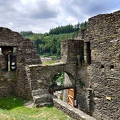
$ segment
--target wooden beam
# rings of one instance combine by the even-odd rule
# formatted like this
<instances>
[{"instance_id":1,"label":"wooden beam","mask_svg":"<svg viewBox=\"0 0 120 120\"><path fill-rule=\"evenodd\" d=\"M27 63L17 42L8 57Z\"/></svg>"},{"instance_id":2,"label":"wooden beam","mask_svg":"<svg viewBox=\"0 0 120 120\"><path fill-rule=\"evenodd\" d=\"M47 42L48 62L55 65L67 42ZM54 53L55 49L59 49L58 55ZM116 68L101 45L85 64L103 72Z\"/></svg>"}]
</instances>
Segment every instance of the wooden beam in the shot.
<instances>
[{"instance_id":1,"label":"wooden beam","mask_svg":"<svg viewBox=\"0 0 120 120\"><path fill-rule=\"evenodd\" d=\"M73 88L74 90L75 86L68 86L64 87L65 86L61 87L56 87L48 89L50 90L50 94L52 92L63 90L65 89L69 89Z\"/></svg>"}]
</instances>

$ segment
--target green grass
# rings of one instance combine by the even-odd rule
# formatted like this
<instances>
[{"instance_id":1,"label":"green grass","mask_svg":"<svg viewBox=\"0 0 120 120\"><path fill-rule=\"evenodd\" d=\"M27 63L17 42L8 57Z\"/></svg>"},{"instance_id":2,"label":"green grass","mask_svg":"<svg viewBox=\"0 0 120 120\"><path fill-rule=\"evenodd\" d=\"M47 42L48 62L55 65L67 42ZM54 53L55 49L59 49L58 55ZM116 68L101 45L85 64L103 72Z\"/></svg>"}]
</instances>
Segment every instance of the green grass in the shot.
<instances>
[{"instance_id":1,"label":"green grass","mask_svg":"<svg viewBox=\"0 0 120 120\"><path fill-rule=\"evenodd\" d=\"M52 106L50 106L38 108L32 107L34 108L29 108L24 106L24 103L28 101L23 100L23 99L11 96L10 97L4 98L0 98L0 120L73 120L66 115L66 114L61 111L57 109Z\"/></svg>"},{"instance_id":2,"label":"green grass","mask_svg":"<svg viewBox=\"0 0 120 120\"><path fill-rule=\"evenodd\" d=\"M42 62L43 65L48 65L53 64L59 62L56 60L50 60L48 61Z\"/></svg>"}]
</instances>

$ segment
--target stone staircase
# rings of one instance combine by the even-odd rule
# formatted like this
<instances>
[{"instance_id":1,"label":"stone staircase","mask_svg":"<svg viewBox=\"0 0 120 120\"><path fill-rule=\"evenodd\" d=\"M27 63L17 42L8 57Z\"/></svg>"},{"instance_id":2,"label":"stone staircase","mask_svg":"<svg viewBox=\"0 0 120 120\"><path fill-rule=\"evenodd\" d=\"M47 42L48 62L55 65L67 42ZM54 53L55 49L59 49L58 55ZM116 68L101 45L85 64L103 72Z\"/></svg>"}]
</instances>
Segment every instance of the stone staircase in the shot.
<instances>
[{"instance_id":1,"label":"stone staircase","mask_svg":"<svg viewBox=\"0 0 120 120\"><path fill-rule=\"evenodd\" d=\"M42 89L38 88L40 89L34 90L32 91L32 95L35 106L38 107L49 105L52 105L53 103L52 95L48 93L48 90L46 89Z\"/></svg>"}]
</instances>

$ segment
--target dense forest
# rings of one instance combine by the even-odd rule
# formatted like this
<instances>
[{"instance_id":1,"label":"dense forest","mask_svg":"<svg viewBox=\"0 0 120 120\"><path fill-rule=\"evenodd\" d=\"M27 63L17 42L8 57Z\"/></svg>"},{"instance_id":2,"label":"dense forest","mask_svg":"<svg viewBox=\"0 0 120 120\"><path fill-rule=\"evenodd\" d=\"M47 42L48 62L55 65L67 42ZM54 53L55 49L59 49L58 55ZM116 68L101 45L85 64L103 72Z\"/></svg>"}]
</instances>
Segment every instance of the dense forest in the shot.
<instances>
[{"instance_id":1,"label":"dense forest","mask_svg":"<svg viewBox=\"0 0 120 120\"><path fill-rule=\"evenodd\" d=\"M84 29L86 29L88 24L85 20L85 22L80 24L81 23L78 23L75 25L74 26L70 24L65 26L61 26L54 28L50 29L49 33L43 33L45 34L38 33L34 33L31 31L21 31L20 33L23 37L28 38L33 41L37 49L37 50L40 55L43 55L48 57L49 56L56 56L58 58L60 55L60 44L62 40L69 39L74 39L74 37L78 35L79 30Z\"/></svg>"}]
</instances>

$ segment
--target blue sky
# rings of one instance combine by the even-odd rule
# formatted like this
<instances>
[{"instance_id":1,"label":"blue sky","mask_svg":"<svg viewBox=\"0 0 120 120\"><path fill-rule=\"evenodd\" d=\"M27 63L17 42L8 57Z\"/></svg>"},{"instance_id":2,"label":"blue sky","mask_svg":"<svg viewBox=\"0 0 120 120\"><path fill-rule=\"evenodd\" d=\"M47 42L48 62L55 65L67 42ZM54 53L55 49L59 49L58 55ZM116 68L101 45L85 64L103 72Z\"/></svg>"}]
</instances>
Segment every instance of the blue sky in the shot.
<instances>
[{"instance_id":1,"label":"blue sky","mask_svg":"<svg viewBox=\"0 0 120 120\"><path fill-rule=\"evenodd\" d=\"M18 32L23 31L32 31L36 33L42 33L49 32L50 28L54 28L62 25L63 26L69 24L69 23L74 25L75 24L79 22L81 22L79 23L89 20L87 19L98 14L111 13L115 11L120 10L120 0L0 0L0 27L6 27Z\"/></svg>"}]
</instances>

